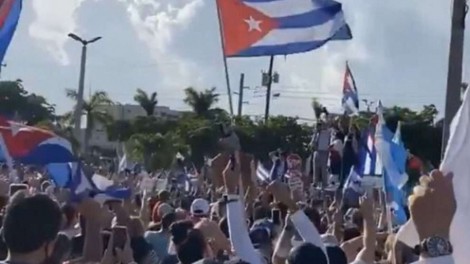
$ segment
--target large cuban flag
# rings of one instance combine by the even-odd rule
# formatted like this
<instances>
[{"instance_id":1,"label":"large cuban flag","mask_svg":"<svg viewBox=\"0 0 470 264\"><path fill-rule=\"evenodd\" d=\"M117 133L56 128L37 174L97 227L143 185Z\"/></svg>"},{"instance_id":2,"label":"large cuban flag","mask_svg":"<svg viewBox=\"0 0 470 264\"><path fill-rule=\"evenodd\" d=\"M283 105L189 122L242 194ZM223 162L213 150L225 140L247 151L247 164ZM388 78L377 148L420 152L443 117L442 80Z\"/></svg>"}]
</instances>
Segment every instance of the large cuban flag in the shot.
<instances>
[{"instance_id":1,"label":"large cuban flag","mask_svg":"<svg viewBox=\"0 0 470 264\"><path fill-rule=\"evenodd\" d=\"M12 164L13 159L24 164L30 164L43 165L51 163L64 163L76 160L76 158L73 153L71 145L69 141L56 135L50 131L34 127L28 126L2 118L0 118L0 145L7 162Z\"/></svg>"},{"instance_id":2,"label":"large cuban flag","mask_svg":"<svg viewBox=\"0 0 470 264\"><path fill-rule=\"evenodd\" d=\"M220 22L222 26L224 46L224 53L226 57L238 57L283 55L304 52L318 48L330 40L344 40L352 38L350 30L345 21L341 4L332 0L217 0Z\"/></svg>"}]
</instances>

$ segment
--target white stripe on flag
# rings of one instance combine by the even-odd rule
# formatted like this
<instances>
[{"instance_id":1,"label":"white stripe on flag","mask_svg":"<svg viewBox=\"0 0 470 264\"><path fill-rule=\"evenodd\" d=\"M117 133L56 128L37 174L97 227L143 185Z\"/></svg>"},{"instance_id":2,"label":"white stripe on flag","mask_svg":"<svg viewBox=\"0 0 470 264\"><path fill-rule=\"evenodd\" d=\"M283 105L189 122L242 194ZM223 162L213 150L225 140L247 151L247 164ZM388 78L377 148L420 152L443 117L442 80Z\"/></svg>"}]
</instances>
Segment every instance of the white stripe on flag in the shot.
<instances>
[{"instance_id":1,"label":"white stripe on flag","mask_svg":"<svg viewBox=\"0 0 470 264\"><path fill-rule=\"evenodd\" d=\"M342 12L338 12L334 18L321 25L316 25L311 27L305 28L277 29L273 30L269 33L263 38L254 44L253 47L262 46L280 45L298 42L301 43L305 42L320 41L326 40L332 37L339 29L345 25L344 16Z\"/></svg>"},{"instance_id":2,"label":"white stripe on flag","mask_svg":"<svg viewBox=\"0 0 470 264\"><path fill-rule=\"evenodd\" d=\"M264 166L260 163L258 163L257 170L256 169L256 174L257 178L261 181L268 181L270 176L270 172L264 168Z\"/></svg>"}]
</instances>

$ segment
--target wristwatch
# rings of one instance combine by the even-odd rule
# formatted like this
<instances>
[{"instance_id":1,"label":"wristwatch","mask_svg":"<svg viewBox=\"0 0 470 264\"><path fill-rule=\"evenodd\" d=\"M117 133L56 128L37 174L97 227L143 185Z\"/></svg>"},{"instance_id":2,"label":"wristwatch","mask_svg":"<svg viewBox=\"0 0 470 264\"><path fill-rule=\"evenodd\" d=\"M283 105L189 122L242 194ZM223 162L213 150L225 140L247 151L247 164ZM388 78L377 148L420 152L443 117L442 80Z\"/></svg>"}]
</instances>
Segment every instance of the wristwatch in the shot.
<instances>
[{"instance_id":1,"label":"wristwatch","mask_svg":"<svg viewBox=\"0 0 470 264\"><path fill-rule=\"evenodd\" d=\"M451 255L453 252L453 248L449 240L438 236L432 236L430 237L425 239L420 243L419 248L420 254L423 254L428 257L432 258Z\"/></svg>"}]
</instances>

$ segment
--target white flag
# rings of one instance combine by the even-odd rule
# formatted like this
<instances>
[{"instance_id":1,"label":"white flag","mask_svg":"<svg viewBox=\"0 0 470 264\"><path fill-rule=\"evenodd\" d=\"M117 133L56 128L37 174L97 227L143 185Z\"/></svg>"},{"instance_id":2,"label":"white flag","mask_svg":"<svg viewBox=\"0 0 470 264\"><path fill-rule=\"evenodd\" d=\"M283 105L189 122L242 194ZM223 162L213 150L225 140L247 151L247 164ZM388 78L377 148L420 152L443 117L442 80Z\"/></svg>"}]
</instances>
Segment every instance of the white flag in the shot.
<instances>
[{"instance_id":1,"label":"white flag","mask_svg":"<svg viewBox=\"0 0 470 264\"><path fill-rule=\"evenodd\" d=\"M453 183L457 207L456 213L450 227L450 238L453 248L453 256L455 264L467 264L470 257L470 229L468 224L470 217L470 179L469 175L470 167L470 136L470 94L467 90L464 100L459 110L451 123L451 131L444 158L440 169L445 174L452 172L454 176ZM398 239L412 247L419 244L417 232L413 222L409 221L402 228L398 234Z\"/></svg>"}]
</instances>

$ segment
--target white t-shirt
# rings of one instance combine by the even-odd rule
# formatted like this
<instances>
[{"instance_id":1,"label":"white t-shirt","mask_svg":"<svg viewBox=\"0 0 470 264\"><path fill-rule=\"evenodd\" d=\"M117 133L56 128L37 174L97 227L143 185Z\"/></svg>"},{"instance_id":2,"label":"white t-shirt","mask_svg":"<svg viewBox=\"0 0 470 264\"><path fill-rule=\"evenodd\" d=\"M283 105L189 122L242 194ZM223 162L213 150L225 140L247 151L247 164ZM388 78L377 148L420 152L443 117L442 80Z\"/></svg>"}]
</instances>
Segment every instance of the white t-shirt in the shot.
<instances>
[{"instance_id":1,"label":"white t-shirt","mask_svg":"<svg viewBox=\"0 0 470 264\"><path fill-rule=\"evenodd\" d=\"M331 132L327 129L325 129L320 131L319 131L317 135L317 149L321 151L326 151L329 149Z\"/></svg>"}]
</instances>

